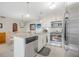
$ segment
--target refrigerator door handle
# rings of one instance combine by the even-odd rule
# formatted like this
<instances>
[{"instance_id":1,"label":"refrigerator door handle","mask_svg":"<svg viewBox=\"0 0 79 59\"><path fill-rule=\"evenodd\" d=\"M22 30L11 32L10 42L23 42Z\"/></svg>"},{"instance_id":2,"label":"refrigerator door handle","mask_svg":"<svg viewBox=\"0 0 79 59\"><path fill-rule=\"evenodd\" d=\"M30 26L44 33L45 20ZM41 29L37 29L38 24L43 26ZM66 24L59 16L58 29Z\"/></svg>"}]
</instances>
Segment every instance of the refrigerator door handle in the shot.
<instances>
[{"instance_id":1,"label":"refrigerator door handle","mask_svg":"<svg viewBox=\"0 0 79 59\"><path fill-rule=\"evenodd\" d=\"M64 24L65 22L64 27L64 35L65 45L68 45L69 43L67 32L68 31L67 28L69 24L69 21L65 20Z\"/></svg>"}]
</instances>

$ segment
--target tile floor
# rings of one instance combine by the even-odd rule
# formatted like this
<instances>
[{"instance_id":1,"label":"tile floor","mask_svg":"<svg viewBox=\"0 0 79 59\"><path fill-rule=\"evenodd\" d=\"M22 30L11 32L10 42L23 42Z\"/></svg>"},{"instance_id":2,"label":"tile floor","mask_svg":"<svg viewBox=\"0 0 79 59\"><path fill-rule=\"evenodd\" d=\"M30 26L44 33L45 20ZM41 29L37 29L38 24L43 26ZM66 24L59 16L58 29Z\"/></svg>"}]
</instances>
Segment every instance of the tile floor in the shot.
<instances>
[{"instance_id":1,"label":"tile floor","mask_svg":"<svg viewBox=\"0 0 79 59\"><path fill-rule=\"evenodd\" d=\"M49 45L47 45L45 46L51 49L51 51L48 56L44 56L37 54L37 57L64 57L65 55L65 53L64 48L55 46Z\"/></svg>"},{"instance_id":2,"label":"tile floor","mask_svg":"<svg viewBox=\"0 0 79 59\"><path fill-rule=\"evenodd\" d=\"M13 57L13 45L5 44L1 44L0 47L0 57Z\"/></svg>"},{"instance_id":3,"label":"tile floor","mask_svg":"<svg viewBox=\"0 0 79 59\"><path fill-rule=\"evenodd\" d=\"M45 46L51 49L51 50L50 54L48 56L44 56L37 54L36 58L37 57L64 57L64 48L54 46L48 45ZM1 46L0 44L0 57L13 57L13 46L11 45L6 44L2 44Z\"/></svg>"}]
</instances>

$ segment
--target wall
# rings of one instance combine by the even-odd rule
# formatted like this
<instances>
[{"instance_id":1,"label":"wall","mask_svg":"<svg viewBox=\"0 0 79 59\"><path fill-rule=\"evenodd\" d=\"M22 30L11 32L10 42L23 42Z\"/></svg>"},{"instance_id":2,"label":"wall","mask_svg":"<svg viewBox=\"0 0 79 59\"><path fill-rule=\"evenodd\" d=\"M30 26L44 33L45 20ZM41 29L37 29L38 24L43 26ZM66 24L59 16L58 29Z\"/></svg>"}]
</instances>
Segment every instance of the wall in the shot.
<instances>
[{"instance_id":1,"label":"wall","mask_svg":"<svg viewBox=\"0 0 79 59\"><path fill-rule=\"evenodd\" d=\"M41 20L32 20L28 21L26 26L27 30L26 28L27 31L25 32L30 32L30 24L36 24L41 23L42 27L43 26L41 22L39 21ZM41 26L41 29L38 30L37 28L35 31L36 32L40 32L42 28Z\"/></svg>"},{"instance_id":2,"label":"wall","mask_svg":"<svg viewBox=\"0 0 79 59\"><path fill-rule=\"evenodd\" d=\"M0 23L4 24L3 25L3 28L0 28L0 32L12 32L12 24L15 23L19 23L15 20L10 18L0 18Z\"/></svg>"},{"instance_id":3,"label":"wall","mask_svg":"<svg viewBox=\"0 0 79 59\"><path fill-rule=\"evenodd\" d=\"M35 24L37 22L35 20L31 20L29 21L28 21L26 26L27 30L26 28L27 31L25 32L29 32L30 30L30 24Z\"/></svg>"},{"instance_id":4,"label":"wall","mask_svg":"<svg viewBox=\"0 0 79 59\"><path fill-rule=\"evenodd\" d=\"M20 23L22 21L11 18L0 18L0 24L1 22L3 24L3 28L0 28L0 32L6 32L6 41L7 43L10 39L10 38L14 33L12 31L12 27L13 23L17 23L19 25ZM20 26L18 26L18 32L21 32L23 30L19 28L21 27Z\"/></svg>"},{"instance_id":5,"label":"wall","mask_svg":"<svg viewBox=\"0 0 79 59\"><path fill-rule=\"evenodd\" d=\"M26 22L25 27L22 28L20 27L22 23L22 20L19 20L11 18L0 18L0 23L4 24L3 25L3 28L0 28L0 32L6 32L7 33L7 37L12 36L10 35L16 34L12 32L12 25L13 23L17 23L18 25L18 32L26 32L30 31L30 24L37 23L37 21L36 20L28 21L23 21Z\"/></svg>"}]
</instances>

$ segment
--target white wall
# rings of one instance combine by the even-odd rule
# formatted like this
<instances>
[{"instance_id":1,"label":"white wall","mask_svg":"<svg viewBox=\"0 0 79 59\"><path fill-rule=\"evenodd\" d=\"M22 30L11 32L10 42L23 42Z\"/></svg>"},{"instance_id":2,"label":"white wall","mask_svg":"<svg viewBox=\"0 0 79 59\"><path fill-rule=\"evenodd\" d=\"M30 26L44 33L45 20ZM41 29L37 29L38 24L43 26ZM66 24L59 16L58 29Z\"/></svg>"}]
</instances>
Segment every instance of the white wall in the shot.
<instances>
[{"instance_id":1,"label":"white wall","mask_svg":"<svg viewBox=\"0 0 79 59\"><path fill-rule=\"evenodd\" d=\"M26 28L27 32L30 31L30 24L36 24L41 23L43 27L43 24L39 21L41 20L37 21L39 20L32 20L28 21L26 26L27 30ZM40 32L42 28L41 26L41 29L38 30L37 28L35 31L36 32Z\"/></svg>"},{"instance_id":2,"label":"white wall","mask_svg":"<svg viewBox=\"0 0 79 59\"><path fill-rule=\"evenodd\" d=\"M18 31L16 32L23 32L23 31L20 27L20 23L21 21L16 19L10 18L0 18L0 23L2 23L3 27L4 28L0 28L0 32L6 32L6 41L7 43L10 39L10 37L15 33L11 32L13 31L12 28L13 23L17 23L18 25Z\"/></svg>"},{"instance_id":3,"label":"white wall","mask_svg":"<svg viewBox=\"0 0 79 59\"><path fill-rule=\"evenodd\" d=\"M0 28L0 32L12 32L12 25L13 23L17 23L18 25L18 21L10 18L0 18L0 23L4 24L3 25L3 28Z\"/></svg>"},{"instance_id":4,"label":"white wall","mask_svg":"<svg viewBox=\"0 0 79 59\"><path fill-rule=\"evenodd\" d=\"M35 20L32 20L28 21L26 26L27 30L27 32L30 31L30 24L35 24L37 22Z\"/></svg>"}]
</instances>

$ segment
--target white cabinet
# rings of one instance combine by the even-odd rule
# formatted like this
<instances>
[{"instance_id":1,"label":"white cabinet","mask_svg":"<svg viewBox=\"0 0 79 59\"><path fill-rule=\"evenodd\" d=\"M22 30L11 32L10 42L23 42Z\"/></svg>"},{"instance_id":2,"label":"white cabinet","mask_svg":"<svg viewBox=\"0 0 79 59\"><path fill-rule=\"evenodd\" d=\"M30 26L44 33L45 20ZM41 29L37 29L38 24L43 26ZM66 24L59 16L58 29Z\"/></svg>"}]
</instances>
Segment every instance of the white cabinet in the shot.
<instances>
[{"instance_id":1,"label":"white cabinet","mask_svg":"<svg viewBox=\"0 0 79 59\"><path fill-rule=\"evenodd\" d=\"M30 37L30 36L26 38L25 37L21 37L17 36L19 37L14 37L14 57L33 57L38 53L36 51L38 47L38 40L37 36L34 36Z\"/></svg>"},{"instance_id":2,"label":"white cabinet","mask_svg":"<svg viewBox=\"0 0 79 59\"><path fill-rule=\"evenodd\" d=\"M15 37L13 38L14 42L14 57L24 57L25 49L25 39L20 37Z\"/></svg>"},{"instance_id":3,"label":"white cabinet","mask_svg":"<svg viewBox=\"0 0 79 59\"><path fill-rule=\"evenodd\" d=\"M38 40L36 40L30 43L26 44L25 49L25 57L32 57L36 56L37 52L36 54L36 50L38 46Z\"/></svg>"},{"instance_id":4,"label":"white cabinet","mask_svg":"<svg viewBox=\"0 0 79 59\"><path fill-rule=\"evenodd\" d=\"M46 44L46 39L47 33L41 33L43 34L39 34L38 39L38 53Z\"/></svg>"}]
</instances>

